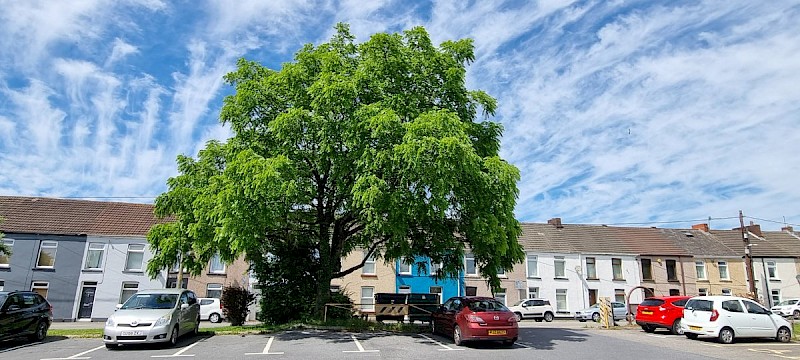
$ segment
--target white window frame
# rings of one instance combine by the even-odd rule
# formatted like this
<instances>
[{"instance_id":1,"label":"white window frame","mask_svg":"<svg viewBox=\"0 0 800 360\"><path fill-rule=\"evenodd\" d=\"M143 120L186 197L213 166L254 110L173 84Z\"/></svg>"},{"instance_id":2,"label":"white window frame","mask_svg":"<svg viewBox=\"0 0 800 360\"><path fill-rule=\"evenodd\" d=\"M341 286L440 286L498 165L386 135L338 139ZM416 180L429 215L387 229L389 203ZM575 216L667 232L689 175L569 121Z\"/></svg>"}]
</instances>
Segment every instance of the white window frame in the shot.
<instances>
[{"instance_id":1,"label":"white window frame","mask_svg":"<svg viewBox=\"0 0 800 360\"><path fill-rule=\"evenodd\" d=\"M0 279L0 291L4 291L4 286L5 280Z\"/></svg>"},{"instance_id":2,"label":"white window frame","mask_svg":"<svg viewBox=\"0 0 800 360\"><path fill-rule=\"evenodd\" d=\"M434 294L438 294L439 296L439 304L442 304L444 300L443 297L443 287L441 286L430 286L429 289L429 293Z\"/></svg>"},{"instance_id":3,"label":"white window frame","mask_svg":"<svg viewBox=\"0 0 800 360\"><path fill-rule=\"evenodd\" d=\"M781 302L781 290L779 289L771 289L770 292L770 297L772 301L772 304L773 306Z\"/></svg>"},{"instance_id":4,"label":"white window frame","mask_svg":"<svg viewBox=\"0 0 800 360\"><path fill-rule=\"evenodd\" d=\"M695 260L695 268L696 272L697 280L708 280L706 270L705 261L701 260L697 260L696 262Z\"/></svg>"},{"instance_id":5,"label":"white window frame","mask_svg":"<svg viewBox=\"0 0 800 360\"><path fill-rule=\"evenodd\" d=\"M376 275L376 263L374 255L366 256L368 252L364 252L363 255L364 257L365 255L364 264L362 268L362 274L365 275Z\"/></svg>"},{"instance_id":6,"label":"white window frame","mask_svg":"<svg viewBox=\"0 0 800 360\"><path fill-rule=\"evenodd\" d=\"M215 253L212 257L209 262L209 273L214 274L225 274L226 270L226 265L224 261L222 261L221 256L219 253ZM221 269L217 268L216 270L214 267L215 261L217 265L221 265Z\"/></svg>"},{"instance_id":7,"label":"white window frame","mask_svg":"<svg viewBox=\"0 0 800 360\"><path fill-rule=\"evenodd\" d=\"M707 296L708 294L708 289L706 288L698 288L698 295L701 296Z\"/></svg>"},{"instance_id":8,"label":"white window frame","mask_svg":"<svg viewBox=\"0 0 800 360\"><path fill-rule=\"evenodd\" d=\"M528 294L527 298L532 299L539 298L539 287L528 287Z\"/></svg>"},{"instance_id":9,"label":"white window frame","mask_svg":"<svg viewBox=\"0 0 800 360\"><path fill-rule=\"evenodd\" d=\"M58 247L58 242L50 240L44 240L40 242L39 250L36 264L36 268L41 268L50 269L54 268ZM41 257L44 249L53 249L52 260L52 265L40 265Z\"/></svg>"},{"instance_id":10,"label":"white window frame","mask_svg":"<svg viewBox=\"0 0 800 360\"><path fill-rule=\"evenodd\" d=\"M732 294L731 289L729 288L722 288L721 290L721 294L724 296L731 296Z\"/></svg>"},{"instance_id":11,"label":"white window frame","mask_svg":"<svg viewBox=\"0 0 800 360\"><path fill-rule=\"evenodd\" d=\"M626 297L626 293L624 289L615 289L614 292L614 301L622 303L626 303L625 299ZM620 298L621 295L621 300Z\"/></svg>"},{"instance_id":12,"label":"white window frame","mask_svg":"<svg viewBox=\"0 0 800 360\"><path fill-rule=\"evenodd\" d=\"M407 264L402 260L404 259L399 259L398 262L398 274L403 275L411 275L412 273L412 266L411 264Z\"/></svg>"},{"instance_id":13,"label":"white window frame","mask_svg":"<svg viewBox=\"0 0 800 360\"><path fill-rule=\"evenodd\" d=\"M3 258L7 261L3 263L0 263L0 268L10 268L10 261L11 259L9 254L1 254L0 258ZM11 250L13 251L14 241L15 243L14 239L4 239L0 240L3 244Z\"/></svg>"},{"instance_id":14,"label":"white window frame","mask_svg":"<svg viewBox=\"0 0 800 360\"><path fill-rule=\"evenodd\" d=\"M44 289L45 294L43 296L46 300L49 293L49 282L45 281L32 281L31 286L31 291L37 292L38 293L37 289Z\"/></svg>"},{"instance_id":15,"label":"white window frame","mask_svg":"<svg viewBox=\"0 0 800 360\"><path fill-rule=\"evenodd\" d=\"M102 270L103 268L105 251L106 249L106 243L90 242L88 245L86 258L84 264L84 270ZM98 263L96 267L90 267L89 263L92 252L100 252Z\"/></svg>"},{"instance_id":16,"label":"white window frame","mask_svg":"<svg viewBox=\"0 0 800 360\"><path fill-rule=\"evenodd\" d=\"M361 295L360 301L361 305L360 304L361 311L370 311L375 312L374 297L374 286L362 286L360 295ZM369 290L370 294L369 296L365 296L365 290Z\"/></svg>"},{"instance_id":17,"label":"white window frame","mask_svg":"<svg viewBox=\"0 0 800 360\"><path fill-rule=\"evenodd\" d=\"M139 291L139 282L130 282L126 281L121 284L121 290L118 304L124 304L125 301L137 292ZM125 295L127 291L130 294L126 297Z\"/></svg>"},{"instance_id":18,"label":"white window frame","mask_svg":"<svg viewBox=\"0 0 800 360\"><path fill-rule=\"evenodd\" d=\"M440 261L439 263L431 262L430 265L430 271L429 275L431 275L433 276L437 274L437 272L443 268L443 265Z\"/></svg>"},{"instance_id":19,"label":"white window frame","mask_svg":"<svg viewBox=\"0 0 800 360\"><path fill-rule=\"evenodd\" d=\"M611 259L612 265L612 280L624 280L624 271L623 262L621 258L613 258ZM619 260L619 277L616 276L615 266L614 264L615 260Z\"/></svg>"},{"instance_id":20,"label":"white window frame","mask_svg":"<svg viewBox=\"0 0 800 360\"><path fill-rule=\"evenodd\" d=\"M556 289L556 311L559 312L567 312L569 308L568 301L568 289ZM563 296L563 307L560 307L559 298L561 296Z\"/></svg>"},{"instance_id":21,"label":"white window frame","mask_svg":"<svg viewBox=\"0 0 800 360\"><path fill-rule=\"evenodd\" d=\"M478 270L477 263L473 254L471 253L467 253L464 257L464 267L465 275L468 276L477 276L478 274ZM473 271L471 272L470 273L468 264L471 262L472 263Z\"/></svg>"},{"instance_id":22,"label":"white window frame","mask_svg":"<svg viewBox=\"0 0 800 360\"><path fill-rule=\"evenodd\" d=\"M506 290L505 288L501 288L499 292L497 292L494 294L494 298L499 301L504 305L506 305L507 298L506 297Z\"/></svg>"},{"instance_id":23,"label":"white window frame","mask_svg":"<svg viewBox=\"0 0 800 360\"><path fill-rule=\"evenodd\" d=\"M409 285L400 285L398 289L398 293L403 294L408 294L412 292L411 290L411 286Z\"/></svg>"},{"instance_id":24,"label":"white window frame","mask_svg":"<svg viewBox=\"0 0 800 360\"><path fill-rule=\"evenodd\" d=\"M717 261L718 268L719 272L720 280L730 280L730 276L729 269L727 261ZM725 276L723 276L723 268L725 269L724 272L725 272Z\"/></svg>"},{"instance_id":25,"label":"white window frame","mask_svg":"<svg viewBox=\"0 0 800 360\"><path fill-rule=\"evenodd\" d=\"M767 260L766 263L767 275L769 280L778 280L779 278L777 274L777 266L776 261L772 260Z\"/></svg>"},{"instance_id":26,"label":"white window frame","mask_svg":"<svg viewBox=\"0 0 800 360\"><path fill-rule=\"evenodd\" d=\"M220 298L222 297L222 293L224 288L224 285L220 283L208 283L206 287L206 297L213 298L215 298L213 296L209 295L209 291L219 291L220 296L218 297Z\"/></svg>"},{"instance_id":27,"label":"white window frame","mask_svg":"<svg viewBox=\"0 0 800 360\"><path fill-rule=\"evenodd\" d=\"M505 269L500 268L497 272L498 277L506 278L506 274Z\"/></svg>"},{"instance_id":28,"label":"white window frame","mask_svg":"<svg viewBox=\"0 0 800 360\"><path fill-rule=\"evenodd\" d=\"M533 254L527 254L526 263L526 272L528 278L539 278L538 263L538 256Z\"/></svg>"},{"instance_id":29,"label":"white window frame","mask_svg":"<svg viewBox=\"0 0 800 360\"><path fill-rule=\"evenodd\" d=\"M145 244L128 244L125 263L124 267L125 271L134 272L142 272L144 269L144 260ZM130 263L131 253L142 253L142 258L139 264L139 268L130 267ZM137 248L131 248L135 246ZM139 246L142 249L138 249Z\"/></svg>"},{"instance_id":30,"label":"white window frame","mask_svg":"<svg viewBox=\"0 0 800 360\"><path fill-rule=\"evenodd\" d=\"M554 278L561 279L566 278L566 261L564 257L565 256L555 256L554 259Z\"/></svg>"},{"instance_id":31,"label":"white window frame","mask_svg":"<svg viewBox=\"0 0 800 360\"><path fill-rule=\"evenodd\" d=\"M586 273L586 278L589 279L598 279L597 274L596 265L597 267L597 258L595 257L586 257L585 259ZM591 268L590 266L589 259L592 259Z\"/></svg>"}]
</instances>

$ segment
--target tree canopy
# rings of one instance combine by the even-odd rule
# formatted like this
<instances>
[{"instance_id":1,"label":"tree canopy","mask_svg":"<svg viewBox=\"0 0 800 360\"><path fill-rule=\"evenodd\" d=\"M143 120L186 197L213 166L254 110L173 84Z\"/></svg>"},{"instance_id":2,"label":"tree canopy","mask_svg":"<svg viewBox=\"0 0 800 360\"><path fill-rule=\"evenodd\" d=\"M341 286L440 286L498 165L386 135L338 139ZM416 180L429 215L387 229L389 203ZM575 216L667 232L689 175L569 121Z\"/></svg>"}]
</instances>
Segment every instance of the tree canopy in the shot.
<instances>
[{"instance_id":1,"label":"tree canopy","mask_svg":"<svg viewBox=\"0 0 800 360\"><path fill-rule=\"evenodd\" d=\"M175 221L155 226L147 236L157 255L147 266L151 276L178 262L178 254L185 254L184 267L198 274L216 252L229 262L243 254L253 263L279 262L283 253L297 265L298 257L306 260L315 285L317 312L327 299L331 280L360 269L364 263L342 269L342 258L355 251L387 261L398 260L411 264L420 256L444 264L438 277L456 277L463 267L464 252L473 253L479 271L494 288L499 286L498 272L524 260L524 254L517 240L521 229L513 213L518 193L519 170L499 157L501 126L489 119L497 107L496 100L481 90L468 90L465 85L466 66L474 60L472 40L464 39L434 46L424 28L418 27L399 33L377 33L364 43L356 43L346 24L338 24L331 41L317 46L306 45L278 70L269 69L256 62L240 59L236 70L224 78L236 91L225 99L220 116L222 123L230 125L234 136L224 143L211 140L195 159L181 155L178 159L179 175L168 180L169 190L156 199L156 214L173 217ZM273 284L279 279L258 279Z\"/></svg>"},{"instance_id":2,"label":"tree canopy","mask_svg":"<svg viewBox=\"0 0 800 360\"><path fill-rule=\"evenodd\" d=\"M4 236L4 232L0 231L0 255L6 256L11 255L11 249L7 246L1 241ZM4 220L1 216L0 219L0 225Z\"/></svg>"}]
</instances>

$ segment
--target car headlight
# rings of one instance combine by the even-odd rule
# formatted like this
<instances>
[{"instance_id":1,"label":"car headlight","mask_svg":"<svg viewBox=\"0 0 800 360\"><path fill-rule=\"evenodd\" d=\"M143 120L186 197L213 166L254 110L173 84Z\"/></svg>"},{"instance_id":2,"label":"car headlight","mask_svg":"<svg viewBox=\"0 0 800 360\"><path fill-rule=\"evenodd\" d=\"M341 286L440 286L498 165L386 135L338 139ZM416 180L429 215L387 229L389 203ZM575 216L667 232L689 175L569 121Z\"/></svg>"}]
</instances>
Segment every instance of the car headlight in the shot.
<instances>
[{"instance_id":1,"label":"car headlight","mask_svg":"<svg viewBox=\"0 0 800 360\"><path fill-rule=\"evenodd\" d=\"M113 318L114 317L109 317L106 322L106 326L110 327L114 327L115 326L115 322Z\"/></svg>"},{"instance_id":2,"label":"car headlight","mask_svg":"<svg viewBox=\"0 0 800 360\"><path fill-rule=\"evenodd\" d=\"M171 319L171 314L169 314L164 316L163 316L156 321L154 326L162 326L167 325L170 323Z\"/></svg>"}]
</instances>

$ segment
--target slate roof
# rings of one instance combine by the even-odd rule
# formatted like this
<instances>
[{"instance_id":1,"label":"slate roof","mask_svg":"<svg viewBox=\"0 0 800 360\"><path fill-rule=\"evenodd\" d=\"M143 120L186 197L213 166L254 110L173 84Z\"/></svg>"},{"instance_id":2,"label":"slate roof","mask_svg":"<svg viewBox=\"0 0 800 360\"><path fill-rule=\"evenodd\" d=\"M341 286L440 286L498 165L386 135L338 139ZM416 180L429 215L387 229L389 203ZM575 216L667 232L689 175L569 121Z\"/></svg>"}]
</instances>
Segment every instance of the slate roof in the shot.
<instances>
[{"instance_id":1,"label":"slate roof","mask_svg":"<svg viewBox=\"0 0 800 360\"><path fill-rule=\"evenodd\" d=\"M525 250L549 252L640 255L685 256L693 255L667 239L660 229L650 228L613 227L597 225L564 224L560 227L551 224L531 223L521 223L523 233L520 238L520 242Z\"/></svg>"},{"instance_id":2,"label":"slate roof","mask_svg":"<svg viewBox=\"0 0 800 360\"><path fill-rule=\"evenodd\" d=\"M658 229L661 233L676 245L682 247L685 251L698 257L715 257L722 258L727 257L729 258L742 257L744 251L738 252L727 246L721 241L709 233L700 230L690 229Z\"/></svg>"},{"instance_id":3,"label":"slate roof","mask_svg":"<svg viewBox=\"0 0 800 360\"><path fill-rule=\"evenodd\" d=\"M766 231L761 233L764 235L760 237L753 234L749 234L750 243L755 245L751 247L753 257L796 257L800 256L800 251L792 251L788 248L782 246L792 247L785 243L786 239L782 239L782 236L774 234L779 232ZM737 252L740 256L744 256L744 244L740 230L711 230L710 233L730 248Z\"/></svg>"},{"instance_id":4,"label":"slate roof","mask_svg":"<svg viewBox=\"0 0 800 360\"><path fill-rule=\"evenodd\" d=\"M162 222L153 215L153 205L147 204L89 201L81 200L35 197L0 196L0 215L4 220L0 225L0 231L7 233L51 234L56 235L88 235L145 236L153 224Z\"/></svg>"}]
</instances>

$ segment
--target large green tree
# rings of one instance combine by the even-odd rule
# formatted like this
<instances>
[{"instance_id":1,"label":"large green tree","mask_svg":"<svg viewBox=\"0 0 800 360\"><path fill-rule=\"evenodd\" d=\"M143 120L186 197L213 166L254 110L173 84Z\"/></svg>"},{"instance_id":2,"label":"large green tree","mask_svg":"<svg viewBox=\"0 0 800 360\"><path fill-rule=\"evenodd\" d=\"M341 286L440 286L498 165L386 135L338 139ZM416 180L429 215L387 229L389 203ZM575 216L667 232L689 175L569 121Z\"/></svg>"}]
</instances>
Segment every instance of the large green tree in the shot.
<instances>
[{"instance_id":1,"label":"large green tree","mask_svg":"<svg viewBox=\"0 0 800 360\"><path fill-rule=\"evenodd\" d=\"M253 61L239 60L237 69L225 78L236 92L225 99L220 121L231 126L234 136L225 143L209 142L196 160L182 155L178 160L180 174L168 181L169 190L156 199L156 214L175 217L173 222L155 226L148 237L157 255L150 265L151 276L178 261L178 253L186 255L184 266L197 274L215 252L229 261L244 253L252 263L281 261L278 254L297 247L310 250L317 314L329 296L330 280L358 270L365 263L342 269L342 257L356 250L389 261L399 260L412 264L418 256L444 263L440 277L456 276L462 268L464 252L472 252L480 272L494 288L500 285L497 272L525 259L517 239L521 231L513 212L518 194L519 170L499 157L501 126L489 120L496 108L496 100L484 92L465 88L466 67L474 58L472 40L466 39L434 45L421 26L401 33L379 33L357 44L345 24L338 24L332 40L319 46L307 45L277 71ZM280 279L260 279L272 283Z\"/></svg>"},{"instance_id":2,"label":"large green tree","mask_svg":"<svg viewBox=\"0 0 800 360\"><path fill-rule=\"evenodd\" d=\"M6 256L11 255L11 249L2 242L2 238L4 237L4 233L0 230L0 255L2 255ZM1 216L0 218L0 222L1 224L4 220Z\"/></svg>"}]
</instances>

